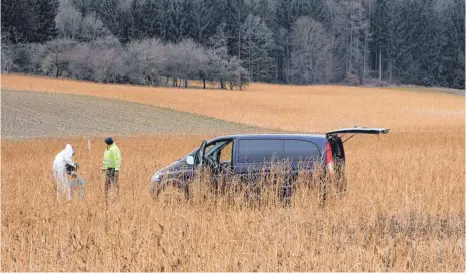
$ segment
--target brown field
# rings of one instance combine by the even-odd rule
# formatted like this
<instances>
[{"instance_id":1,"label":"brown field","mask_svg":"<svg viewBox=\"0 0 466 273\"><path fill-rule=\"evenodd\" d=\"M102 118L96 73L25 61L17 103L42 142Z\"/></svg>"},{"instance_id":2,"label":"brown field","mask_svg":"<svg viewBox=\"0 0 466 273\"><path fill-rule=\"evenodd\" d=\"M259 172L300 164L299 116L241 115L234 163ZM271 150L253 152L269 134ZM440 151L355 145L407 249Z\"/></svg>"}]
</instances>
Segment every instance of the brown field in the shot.
<instances>
[{"instance_id":1,"label":"brown field","mask_svg":"<svg viewBox=\"0 0 466 273\"><path fill-rule=\"evenodd\" d=\"M192 135L180 128L179 132L170 131L154 136L117 136L116 141L122 152L121 197L107 205L103 193L103 181L99 171L104 148L101 138L92 138L92 146L88 151L87 138L56 138L22 140L2 139L2 203L2 271L387 271L464 271L465 267L465 188L464 97L447 94L340 87L293 87L253 84L246 91L238 92L169 89L90 84L70 81L2 75L2 88L85 94L151 104L264 127L309 131L323 131L334 128L358 125L389 127L392 132L383 136L357 136L346 143L348 192L341 200L331 192L328 204L321 208L315 191L299 190L290 208L270 204L257 208L247 208L238 195L235 203L229 203L222 197L217 200L202 191L202 183L193 184L193 198L187 203L180 194L172 191L165 192L160 200L151 200L148 191L149 178L156 169L175 160L199 145L202 139L214 136L217 132ZM55 201L55 183L50 172L53 158L69 141L76 147L76 160L81 166L81 173L86 182L86 199L62 203ZM327 107L339 110L328 116ZM2 100L2 122L4 113Z\"/></svg>"},{"instance_id":2,"label":"brown field","mask_svg":"<svg viewBox=\"0 0 466 273\"><path fill-rule=\"evenodd\" d=\"M357 125L361 126L386 127L399 131L428 131L435 132L439 127L448 130L451 126L464 126L464 97L450 94L429 92L425 93L412 91L375 88L364 88L337 86L286 86L266 84L252 84L243 91L231 91L142 87L123 85L108 85L76 81L13 75L2 75L2 89L42 91L97 96L166 107L181 111L195 113L224 120L237 122L266 128L308 132L325 132L332 129Z\"/></svg>"}]
</instances>

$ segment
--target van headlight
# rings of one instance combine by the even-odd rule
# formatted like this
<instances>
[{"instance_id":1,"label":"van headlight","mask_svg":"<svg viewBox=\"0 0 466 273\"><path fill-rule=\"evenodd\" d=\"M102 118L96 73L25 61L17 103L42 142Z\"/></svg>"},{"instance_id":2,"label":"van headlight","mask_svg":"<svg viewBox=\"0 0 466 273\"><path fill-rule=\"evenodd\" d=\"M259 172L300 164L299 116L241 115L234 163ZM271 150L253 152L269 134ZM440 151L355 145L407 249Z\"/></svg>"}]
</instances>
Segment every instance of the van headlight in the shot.
<instances>
[{"instance_id":1,"label":"van headlight","mask_svg":"<svg viewBox=\"0 0 466 273\"><path fill-rule=\"evenodd\" d=\"M151 181L153 183L160 183L161 181L162 175L158 172L156 173L152 176Z\"/></svg>"}]
</instances>

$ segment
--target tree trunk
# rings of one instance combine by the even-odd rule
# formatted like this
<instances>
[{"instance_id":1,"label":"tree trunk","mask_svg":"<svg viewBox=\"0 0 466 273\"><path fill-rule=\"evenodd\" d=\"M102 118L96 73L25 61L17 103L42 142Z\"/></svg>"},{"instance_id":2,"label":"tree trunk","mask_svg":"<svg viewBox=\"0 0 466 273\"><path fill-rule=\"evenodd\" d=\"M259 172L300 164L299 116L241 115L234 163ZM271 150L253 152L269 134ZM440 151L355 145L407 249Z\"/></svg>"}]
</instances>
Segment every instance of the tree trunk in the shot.
<instances>
[{"instance_id":1,"label":"tree trunk","mask_svg":"<svg viewBox=\"0 0 466 273\"><path fill-rule=\"evenodd\" d=\"M185 88L188 88L188 81L189 80L185 79Z\"/></svg>"},{"instance_id":2,"label":"tree trunk","mask_svg":"<svg viewBox=\"0 0 466 273\"><path fill-rule=\"evenodd\" d=\"M367 70L366 66L367 58L367 27L364 34L364 42L363 59L363 72L361 80L362 85L363 84L365 84L366 80Z\"/></svg>"},{"instance_id":3,"label":"tree trunk","mask_svg":"<svg viewBox=\"0 0 466 273\"><path fill-rule=\"evenodd\" d=\"M379 78L380 82L382 79L382 55L381 48L379 48L379 51L378 56L379 54L378 58L379 56L378 61L379 74Z\"/></svg>"},{"instance_id":4,"label":"tree trunk","mask_svg":"<svg viewBox=\"0 0 466 273\"><path fill-rule=\"evenodd\" d=\"M334 66L334 54L332 53L335 46L334 47L335 41L335 36L333 32L331 34L331 47L330 51L331 51L329 59L329 64L327 72L327 83L330 83L333 79L333 73L332 73Z\"/></svg>"},{"instance_id":5,"label":"tree trunk","mask_svg":"<svg viewBox=\"0 0 466 273\"><path fill-rule=\"evenodd\" d=\"M278 82L279 78L279 62L278 57L279 59L278 49L276 49L275 52L276 63L275 70L275 81Z\"/></svg>"},{"instance_id":6,"label":"tree trunk","mask_svg":"<svg viewBox=\"0 0 466 273\"><path fill-rule=\"evenodd\" d=\"M239 27L238 30L238 59L241 60L241 27ZM238 19L240 23L241 21L241 8L238 8ZM239 25L241 26L241 22Z\"/></svg>"},{"instance_id":7,"label":"tree trunk","mask_svg":"<svg viewBox=\"0 0 466 273\"><path fill-rule=\"evenodd\" d=\"M203 89L206 89L206 80L205 79L201 79L203 80Z\"/></svg>"},{"instance_id":8,"label":"tree trunk","mask_svg":"<svg viewBox=\"0 0 466 273\"><path fill-rule=\"evenodd\" d=\"M388 70L389 68L389 83L393 82L392 81L392 61L390 58L388 65L389 65Z\"/></svg>"},{"instance_id":9,"label":"tree trunk","mask_svg":"<svg viewBox=\"0 0 466 273\"><path fill-rule=\"evenodd\" d=\"M288 47L289 46L285 45L285 49L283 63L284 74L285 78L284 79L286 84L290 83L289 82L289 78L288 63L288 59L289 57L287 51L288 51Z\"/></svg>"},{"instance_id":10,"label":"tree trunk","mask_svg":"<svg viewBox=\"0 0 466 273\"><path fill-rule=\"evenodd\" d=\"M349 50L346 52L349 52L348 68L349 73L351 74L353 73L352 68L352 57L353 51L352 53L353 39L353 23L351 20L350 29L350 33ZM351 2L351 18L352 16L353 10L352 6L353 2Z\"/></svg>"}]
</instances>

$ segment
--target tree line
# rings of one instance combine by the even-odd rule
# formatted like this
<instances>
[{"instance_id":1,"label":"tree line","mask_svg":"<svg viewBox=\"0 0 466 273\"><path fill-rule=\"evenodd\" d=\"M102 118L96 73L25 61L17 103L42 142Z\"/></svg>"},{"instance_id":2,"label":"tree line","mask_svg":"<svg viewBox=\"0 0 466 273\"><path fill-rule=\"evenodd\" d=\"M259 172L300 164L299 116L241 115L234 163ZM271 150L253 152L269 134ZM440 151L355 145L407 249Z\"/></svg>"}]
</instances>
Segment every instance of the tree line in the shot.
<instances>
[{"instance_id":1,"label":"tree line","mask_svg":"<svg viewBox=\"0 0 466 273\"><path fill-rule=\"evenodd\" d=\"M290 84L317 84L338 83L354 85L410 84L464 88L465 0L99 0L3 0L1 4L2 26L2 71L48 75L103 82L128 83L160 86L165 85L188 87L190 80L217 82L220 88L240 88L251 81Z\"/></svg>"}]
</instances>

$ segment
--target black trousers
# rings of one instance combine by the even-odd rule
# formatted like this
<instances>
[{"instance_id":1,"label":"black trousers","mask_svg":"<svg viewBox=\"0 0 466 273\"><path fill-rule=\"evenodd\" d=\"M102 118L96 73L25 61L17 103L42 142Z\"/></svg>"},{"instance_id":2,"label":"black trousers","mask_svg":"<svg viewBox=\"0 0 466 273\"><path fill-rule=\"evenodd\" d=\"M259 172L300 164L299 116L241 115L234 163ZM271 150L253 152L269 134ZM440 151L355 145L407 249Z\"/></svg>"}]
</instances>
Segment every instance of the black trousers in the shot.
<instances>
[{"instance_id":1,"label":"black trousers","mask_svg":"<svg viewBox=\"0 0 466 273\"><path fill-rule=\"evenodd\" d=\"M106 179L105 188L105 192L107 195L110 189L110 186L116 186L118 195L119 195L119 171L116 171L114 168L110 168L106 170Z\"/></svg>"}]
</instances>

